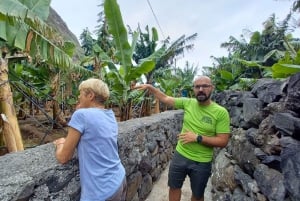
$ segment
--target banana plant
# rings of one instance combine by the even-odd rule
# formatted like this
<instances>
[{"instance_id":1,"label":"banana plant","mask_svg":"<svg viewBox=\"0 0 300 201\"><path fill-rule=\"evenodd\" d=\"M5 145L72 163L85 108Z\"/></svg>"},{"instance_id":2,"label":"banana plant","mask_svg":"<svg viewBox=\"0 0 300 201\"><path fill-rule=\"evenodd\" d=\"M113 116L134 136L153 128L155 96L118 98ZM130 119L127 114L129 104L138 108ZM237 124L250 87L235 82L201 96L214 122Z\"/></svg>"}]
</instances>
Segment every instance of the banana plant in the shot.
<instances>
[{"instance_id":1,"label":"banana plant","mask_svg":"<svg viewBox=\"0 0 300 201\"><path fill-rule=\"evenodd\" d=\"M70 42L66 42L57 39L61 38L56 31L45 23L49 14L50 0L34 0L30 1L14 0L6 0L4 1L0 1L0 39L5 40L8 46L16 48L33 57L38 58L42 61L46 61L48 63L62 67L70 67L71 63L71 57L75 48L74 44Z\"/></svg>"},{"instance_id":2,"label":"banana plant","mask_svg":"<svg viewBox=\"0 0 300 201\"><path fill-rule=\"evenodd\" d=\"M18 123L15 110L13 106L13 100L9 83L6 83L8 79L8 67L7 56L14 57L15 60L19 58L12 54L16 52L22 55L20 58L25 59L32 60L34 64L46 64L50 67L57 68L70 68L72 60L70 56L74 53L75 45L72 43L57 39L61 38L56 31L55 31L45 23L49 14L50 4L50 0L33 0L29 1L21 0L6 0L4 1L0 1L0 42L2 56L0 61L1 71L0 81L7 84L0 89L1 104L1 113L7 118L2 117L2 118L8 126L4 126L3 136L6 137L6 142L9 152L23 150L24 148Z\"/></svg>"},{"instance_id":3,"label":"banana plant","mask_svg":"<svg viewBox=\"0 0 300 201\"><path fill-rule=\"evenodd\" d=\"M103 63L108 67L108 71L106 75L107 81L111 88L114 98L113 102L118 105L120 112L120 121L124 121L129 119L131 115L130 113L132 105L132 100L134 95L137 95L137 92L130 90L130 84L135 81L141 78L141 76L153 70L155 66L155 63L160 57L164 53L165 49L161 48L148 57L143 59L137 64L133 64L132 60L135 47L138 36L138 32L134 32L131 45L129 44L127 31L124 25L119 6L116 0L104 0L104 12L106 17L108 28L109 33L113 36L113 40L116 49L114 59L111 58L98 46L93 47L101 54L99 54Z\"/></svg>"},{"instance_id":4,"label":"banana plant","mask_svg":"<svg viewBox=\"0 0 300 201\"><path fill-rule=\"evenodd\" d=\"M165 69L159 70L162 72L157 71L158 74L162 73L160 77L159 75L156 79L157 83L159 84L159 88L167 95L175 97L179 97L181 92L179 89L183 79L179 74L172 74L172 69L168 68L169 69ZM165 104L163 109L164 111L168 109L168 106Z\"/></svg>"},{"instance_id":5,"label":"banana plant","mask_svg":"<svg viewBox=\"0 0 300 201\"><path fill-rule=\"evenodd\" d=\"M300 72L300 50L295 54L297 55L292 55L288 52L285 52L285 56L277 62L278 63L273 64L272 68L273 78L285 78L292 75L297 73Z\"/></svg>"}]
</instances>

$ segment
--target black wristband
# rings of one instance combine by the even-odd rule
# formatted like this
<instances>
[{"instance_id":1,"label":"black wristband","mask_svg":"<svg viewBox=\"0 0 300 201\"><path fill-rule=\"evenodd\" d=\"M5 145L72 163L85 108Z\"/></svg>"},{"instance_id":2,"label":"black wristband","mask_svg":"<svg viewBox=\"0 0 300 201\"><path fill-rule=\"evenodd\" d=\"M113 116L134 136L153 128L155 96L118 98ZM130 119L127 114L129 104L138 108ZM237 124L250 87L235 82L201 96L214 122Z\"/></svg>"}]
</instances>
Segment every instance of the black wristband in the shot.
<instances>
[{"instance_id":1,"label":"black wristband","mask_svg":"<svg viewBox=\"0 0 300 201\"><path fill-rule=\"evenodd\" d=\"M201 144L202 140L202 136L200 135L198 135L197 138L197 143Z\"/></svg>"}]
</instances>

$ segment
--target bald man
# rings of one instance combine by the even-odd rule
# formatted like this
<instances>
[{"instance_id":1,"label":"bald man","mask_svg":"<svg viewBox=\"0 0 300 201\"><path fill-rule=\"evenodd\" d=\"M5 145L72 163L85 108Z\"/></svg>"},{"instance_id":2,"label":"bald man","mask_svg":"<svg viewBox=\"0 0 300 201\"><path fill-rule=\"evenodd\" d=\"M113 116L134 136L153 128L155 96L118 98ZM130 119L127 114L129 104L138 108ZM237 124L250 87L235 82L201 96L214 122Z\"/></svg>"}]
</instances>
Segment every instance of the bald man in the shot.
<instances>
[{"instance_id":1,"label":"bald man","mask_svg":"<svg viewBox=\"0 0 300 201\"><path fill-rule=\"evenodd\" d=\"M180 134L178 134L178 142L169 169L168 179L169 193L169 201L180 201L181 195L181 190L185 177L189 175L192 193L191 201L204 201L204 192L209 178L211 174L211 166L213 155L213 148L218 146L222 148L226 146L229 140L230 134L230 119L228 111L223 107L211 100L211 96L214 89L214 86L210 78L206 76L199 76L194 80L193 87L195 98L177 98L166 95L158 89L149 84L144 84L136 86L135 89L142 90L147 90L162 102L175 108L184 110L184 115L182 129Z\"/></svg>"}]
</instances>

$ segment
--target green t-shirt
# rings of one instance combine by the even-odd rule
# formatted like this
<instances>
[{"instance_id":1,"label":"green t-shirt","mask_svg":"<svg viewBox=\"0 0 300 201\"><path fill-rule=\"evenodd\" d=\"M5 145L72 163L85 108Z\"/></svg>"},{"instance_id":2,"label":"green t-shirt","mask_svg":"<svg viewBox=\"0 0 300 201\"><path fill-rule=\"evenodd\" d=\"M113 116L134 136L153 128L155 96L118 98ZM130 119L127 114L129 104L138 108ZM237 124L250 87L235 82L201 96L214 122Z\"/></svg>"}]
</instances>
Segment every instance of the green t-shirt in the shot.
<instances>
[{"instance_id":1,"label":"green t-shirt","mask_svg":"<svg viewBox=\"0 0 300 201\"><path fill-rule=\"evenodd\" d=\"M218 133L230 133L230 119L228 111L223 107L214 102L207 106L199 105L197 100L193 98L175 98L175 108L184 110L183 124L182 128L181 133L189 131L199 134L203 136L214 136ZM178 141L176 149L180 154L189 159L194 161L201 162L211 162L213 155L213 147L208 146L195 142L184 144Z\"/></svg>"}]
</instances>

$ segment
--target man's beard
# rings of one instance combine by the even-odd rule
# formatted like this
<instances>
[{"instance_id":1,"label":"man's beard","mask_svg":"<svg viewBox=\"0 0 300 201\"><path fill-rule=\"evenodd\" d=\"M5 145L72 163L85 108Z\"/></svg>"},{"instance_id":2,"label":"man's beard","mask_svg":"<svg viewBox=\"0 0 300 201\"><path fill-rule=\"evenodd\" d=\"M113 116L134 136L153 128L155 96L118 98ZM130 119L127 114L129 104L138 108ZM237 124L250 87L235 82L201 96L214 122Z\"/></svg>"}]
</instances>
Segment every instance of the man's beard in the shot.
<instances>
[{"instance_id":1,"label":"man's beard","mask_svg":"<svg viewBox=\"0 0 300 201\"><path fill-rule=\"evenodd\" d=\"M211 93L207 95L204 93L198 93L196 97L197 101L200 103L202 103L210 99Z\"/></svg>"}]
</instances>

